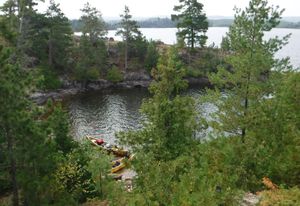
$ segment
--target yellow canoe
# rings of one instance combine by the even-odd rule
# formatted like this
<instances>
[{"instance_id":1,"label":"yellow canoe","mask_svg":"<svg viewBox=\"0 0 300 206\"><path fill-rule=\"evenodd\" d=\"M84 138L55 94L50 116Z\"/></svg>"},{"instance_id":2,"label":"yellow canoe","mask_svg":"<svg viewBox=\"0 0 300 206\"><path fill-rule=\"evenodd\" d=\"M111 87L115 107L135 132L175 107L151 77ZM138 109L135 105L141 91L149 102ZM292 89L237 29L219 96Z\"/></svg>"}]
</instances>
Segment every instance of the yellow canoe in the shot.
<instances>
[{"instance_id":1,"label":"yellow canoe","mask_svg":"<svg viewBox=\"0 0 300 206\"><path fill-rule=\"evenodd\" d=\"M115 173L125 168L126 166L126 161L125 163L124 158L120 159L122 160L116 160L112 162L113 164L112 168L111 169L111 173Z\"/></svg>"}]
</instances>

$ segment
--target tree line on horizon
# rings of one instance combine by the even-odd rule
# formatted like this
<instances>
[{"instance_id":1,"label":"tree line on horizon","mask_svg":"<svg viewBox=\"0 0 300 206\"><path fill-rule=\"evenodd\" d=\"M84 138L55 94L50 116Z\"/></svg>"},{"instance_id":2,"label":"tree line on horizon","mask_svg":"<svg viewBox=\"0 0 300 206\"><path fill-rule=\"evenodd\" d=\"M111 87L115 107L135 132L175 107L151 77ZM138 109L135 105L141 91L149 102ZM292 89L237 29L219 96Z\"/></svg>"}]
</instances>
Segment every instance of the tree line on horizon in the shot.
<instances>
[{"instance_id":1,"label":"tree line on horizon","mask_svg":"<svg viewBox=\"0 0 300 206\"><path fill-rule=\"evenodd\" d=\"M156 17L152 17L154 18L150 18L143 20L136 20L140 28L176 28L176 22L172 21L171 18L165 17L166 18ZM209 19L208 17L209 27L230 27L234 21L232 17L232 19L227 18L225 19L219 18L221 19ZM293 22L286 20L282 20L278 26L275 28L292 28L299 29L300 27L300 22ZM116 30L119 26L118 27L119 21L117 20L106 20L107 29L110 30ZM81 30L80 21L76 19L71 19L73 20L70 20L72 26L72 30L75 32L80 32Z\"/></svg>"}]
</instances>

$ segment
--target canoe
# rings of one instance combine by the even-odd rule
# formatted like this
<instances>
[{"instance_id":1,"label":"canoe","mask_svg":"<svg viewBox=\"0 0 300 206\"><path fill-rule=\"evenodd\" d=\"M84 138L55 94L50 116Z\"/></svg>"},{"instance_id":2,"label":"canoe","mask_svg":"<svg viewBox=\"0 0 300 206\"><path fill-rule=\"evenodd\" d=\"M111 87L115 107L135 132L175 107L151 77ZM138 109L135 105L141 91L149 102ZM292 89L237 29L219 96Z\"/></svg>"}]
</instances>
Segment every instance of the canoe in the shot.
<instances>
[{"instance_id":1,"label":"canoe","mask_svg":"<svg viewBox=\"0 0 300 206\"><path fill-rule=\"evenodd\" d=\"M129 157L130 155L128 151L123 149L116 146L112 146L111 150L114 155L122 157Z\"/></svg>"},{"instance_id":2,"label":"canoe","mask_svg":"<svg viewBox=\"0 0 300 206\"><path fill-rule=\"evenodd\" d=\"M126 159L122 158L119 160L112 161L113 164L111 169L111 173L115 173L125 168L126 166L126 162L124 160Z\"/></svg>"},{"instance_id":3,"label":"canoe","mask_svg":"<svg viewBox=\"0 0 300 206\"><path fill-rule=\"evenodd\" d=\"M110 145L110 144L106 142L102 139L95 138L91 136L86 136L86 137L93 145L98 147L106 151L115 155L115 156L124 157L130 157L130 155L129 151L123 149L118 147L119 146L114 145Z\"/></svg>"}]
</instances>

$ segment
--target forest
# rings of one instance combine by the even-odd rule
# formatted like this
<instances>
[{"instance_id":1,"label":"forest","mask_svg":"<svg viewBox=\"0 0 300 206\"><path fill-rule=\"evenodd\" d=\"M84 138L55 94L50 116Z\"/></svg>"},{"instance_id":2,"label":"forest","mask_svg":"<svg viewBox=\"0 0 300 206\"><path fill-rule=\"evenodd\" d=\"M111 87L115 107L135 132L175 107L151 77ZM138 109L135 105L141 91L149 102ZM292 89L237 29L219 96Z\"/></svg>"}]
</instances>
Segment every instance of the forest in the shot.
<instances>
[{"instance_id":1,"label":"forest","mask_svg":"<svg viewBox=\"0 0 300 206\"><path fill-rule=\"evenodd\" d=\"M205 5L196 0L179 0L174 7L171 19L177 29L178 44L166 45L161 42L146 39L139 29L142 24L135 21L127 5L120 13L121 20L116 28L122 42L106 38L108 28L99 9L87 2L81 10L82 14L78 22L69 20L56 2L51 0L49 8L43 13L36 10L38 0L6 0L0 9L0 205L9 206L74 205L91 206L98 205L199 206L255 206L300 206L300 77L299 68L293 68L288 59L277 59L274 55L288 43L290 35L265 39L265 33L283 24L281 20L284 10L271 4L266 0L250 0L247 7L234 10L235 16L223 41L220 48L206 46L209 22L204 11ZM92 82L103 80L116 84L123 81L130 72L143 72L152 77L149 89L150 96L144 100L140 110L144 117L143 126L140 130L124 131L116 134L118 145L128 149L134 157L125 160L127 166L136 173L129 186L111 172L114 156L91 145L89 141L78 141L71 135L70 118L63 102L50 99L44 104L40 105L33 101L31 95L37 92L50 92L62 88L65 81L80 83L85 88ZM189 85L187 77L208 79L209 83L202 98L196 99L184 94ZM213 104L215 109L208 118L195 108L198 101L204 104ZM209 128L211 132L204 138L196 138L196 133ZM74 27L83 33L79 36L74 36ZM149 24L155 24L169 19L158 19Z\"/></svg>"}]
</instances>

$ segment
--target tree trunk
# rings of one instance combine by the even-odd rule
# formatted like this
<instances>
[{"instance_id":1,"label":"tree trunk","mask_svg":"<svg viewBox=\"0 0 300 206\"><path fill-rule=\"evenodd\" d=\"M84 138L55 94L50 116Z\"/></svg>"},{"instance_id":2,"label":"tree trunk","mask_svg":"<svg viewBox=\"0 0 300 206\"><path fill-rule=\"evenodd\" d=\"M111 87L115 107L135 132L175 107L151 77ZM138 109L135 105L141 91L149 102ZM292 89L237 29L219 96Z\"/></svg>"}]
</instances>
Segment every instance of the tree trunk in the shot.
<instances>
[{"instance_id":1,"label":"tree trunk","mask_svg":"<svg viewBox=\"0 0 300 206\"><path fill-rule=\"evenodd\" d=\"M8 150L10 169L10 173L12 186L13 192L13 206L19 206L19 201L18 186L16 176L17 173L16 162L13 149L14 143L14 138L8 134L7 135L7 142Z\"/></svg>"},{"instance_id":2,"label":"tree trunk","mask_svg":"<svg viewBox=\"0 0 300 206\"><path fill-rule=\"evenodd\" d=\"M247 75L247 80L246 93L244 101L244 118L246 118L248 114L249 101L248 97L249 93L249 86L250 76L251 78L250 71ZM242 133L242 143L245 143L246 129L246 128L243 124Z\"/></svg>"},{"instance_id":3,"label":"tree trunk","mask_svg":"<svg viewBox=\"0 0 300 206\"><path fill-rule=\"evenodd\" d=\"M126 72L128 68L128 38L126 38L125 45L125 69L124 67L125 71Z\"/></svg>"},{"instance_id":4,"label":"tree trunk","mask_svg":"<svg viewBox=\"0 0 300 206\"><path fill-rule=\"evenodd\" d=\"M17 43L16 47L17 51L16 53L17 57L17 60L22 66L24 63L22 48L23 42L24 35L23 37L24 23L24 15L25 17L24 11L22 7L23 7L22 2L21 0L18 0L18 16L19 20L18 31Z\"/></svg>"},{"instance_id":5,"label":"tree trunk","mask_svg":"<svg viewBox=\"0 0 300 206\"><path fill-rule=\"evenodd\" d=\"M50 36L48 43L48 63L51 68L53 64L53 45L52 44L51 33Z\"/></svg>"},{"instance_id":6,"label":"tree trunk","mask_svg":"<svg viewBox=\"0 0 300 206\"><path fill-rule=\"evenodd\" d=\"M195 40L194 37L195 39L194 31L195 30L191 29L191 49L193 52L194 48Z\"/></svg>"}]
</instances>

